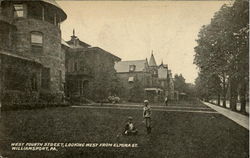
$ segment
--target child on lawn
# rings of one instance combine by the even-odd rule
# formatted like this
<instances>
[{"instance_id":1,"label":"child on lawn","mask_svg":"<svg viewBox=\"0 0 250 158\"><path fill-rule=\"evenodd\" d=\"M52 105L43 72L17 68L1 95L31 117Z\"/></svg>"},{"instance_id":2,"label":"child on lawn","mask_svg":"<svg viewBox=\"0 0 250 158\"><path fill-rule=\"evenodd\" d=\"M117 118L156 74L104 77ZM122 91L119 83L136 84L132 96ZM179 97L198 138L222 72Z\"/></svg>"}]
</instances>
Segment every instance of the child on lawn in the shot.
<instances>
[{"instance_id":1,"label":"child on lawn","mask_svg":"<svg viewBox=\"0 0 250 158\"><path fill-rule=\"evenodd\" d=\"M124 135L128 135L126 136L133 135L137 135L138 132L134 125L132 120L134 119L130 116L129 118L128 116L128 121L125 126Z\"/></svg>"},{"instance_id":2,"label":"child on lawn","mask_svg":"<svg viewBox=\"0 0 250 158\"><path fill-rule=\"evenodd\" d=\"M152 115L151 109L149 105L149 101L147 100L144 101L143 113L143 117L145 121L147 132L149 135L151 132L151 113Z\"/></svg>"}]
</instances>

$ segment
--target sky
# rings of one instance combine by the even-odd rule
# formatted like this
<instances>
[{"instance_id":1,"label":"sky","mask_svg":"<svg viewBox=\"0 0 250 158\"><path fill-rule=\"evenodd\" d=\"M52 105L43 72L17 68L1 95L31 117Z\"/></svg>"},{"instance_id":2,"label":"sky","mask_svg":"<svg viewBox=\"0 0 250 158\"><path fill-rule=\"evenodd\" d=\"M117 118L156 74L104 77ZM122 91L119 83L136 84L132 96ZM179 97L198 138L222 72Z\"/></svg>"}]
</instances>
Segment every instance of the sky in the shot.
<instances>
[{"instance_id":1,"label":"sky","mask_svg":"<svg viewBox=\"0 0 250 158\"><path fill-rule=\"evenodd\" d=\"M194 48L197 44L196 41L198 33L202 25L206 25L209 24L211 19L216 11L218 11L222 5L226 3L225 1L56 1L67 14L67 19L61 24L62 36L65 41L69 40L74 28L76 36L81 40L93 46L97 46L119 57L123 60L139 60L147 58L149 59L152 51L155 57L157 64L159 64L163 61L171 70L173 74L182 74L188 83L194 83L195 78L198 76L198 70L193 63L194 55Z\"/></svg>"}]
</instances>

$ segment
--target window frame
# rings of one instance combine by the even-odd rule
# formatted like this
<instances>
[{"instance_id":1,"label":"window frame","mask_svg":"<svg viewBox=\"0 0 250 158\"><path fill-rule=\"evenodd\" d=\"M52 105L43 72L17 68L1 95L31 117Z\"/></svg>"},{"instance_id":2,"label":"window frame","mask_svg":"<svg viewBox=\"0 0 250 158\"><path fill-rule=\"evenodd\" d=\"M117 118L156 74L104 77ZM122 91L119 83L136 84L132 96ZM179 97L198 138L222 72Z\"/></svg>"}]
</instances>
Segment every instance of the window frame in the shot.
<instances>
[{"instance_id":1,"label":"window frame","mask_svg":"<svg viewBox=\"0 0 250 158\"><path fill-rule=\"evenodd\" d=\"M50 68L44 67L43 66L41 73L41 88L43 89L50 90L50 86L51 76L51 72Z\"/></svg>"},{"instance_id":2,"label":"window frame","mask_svg":"<svg viewBox=\"0 0 250 158\"><path fill-rule=\"evenodd\" d=\"M43 52L44 42L44 36L42 32L36 31L31 31L30 34L30 45L32 52L37 53L41 53ZM32 35L41 35L41 43L33 42L32 39Z\"/></svg>"},{"instance_id":3,"label":"window frame","mask_svg":"<svg viewBox=\"0 0 250 158\"><path fill-rule=\"evenodd\" d=\"M137 65L129 65L129 72L135 72L136 66Z\"/></svg>"},{"instance_id":4,"label":"window frame","mask_svg":"<svg viewBox=\"0 0 250 158\"><path fill-rule=\"evenodd\" d=\"M27 17L30 18L41 20L45 19L44 18L44 12L43 14L44 6L40 3L41 4L36 4L39 2L34 2L32 3L28 3L27 6ZM41 14L36 14L36 12L40 13Z\"/></svg>"},{"instance_id":5,"label":"window frame","mask_svg":"<svg viewBox=\"0 0 250 158\"><path fill-rule=\"evenodd\" d=\"M32 73L31 80L31 90L34 91L38 91L38 81L36 73L34 73L33 75Z\"/></svg>"},{"instance_id":6,"label":"window frame","mask_svg":"<svg viewBox=\"0 0 250 158\"><path fill-rule=\"evenodd\" d=\"M36 31L31 31L30 34L30 41L31 45L42 46L43 48L44 40L44 36L42 32ZM42 39L41 38L42 42L40 43L32 42L32 35L41 35L41 37Z\"/></svg>"},{"instance_id":7,"label":"window frame","mask_svg":"<svg viewBox=\"0 0 250 158\"><path fill-rule=\"evenodd\" d=\"M27 17L27 13L26 15L27 11L27 8L25 4L23 3L14 3L13 6L13 14L14 18L26 18ZM16 13L19 11L22 11L22 16L20 16ZM15 8L19 6L17 5L22 6L21 10L20 8L16 9L18 8Z\"/></svg>"}]
</instances>

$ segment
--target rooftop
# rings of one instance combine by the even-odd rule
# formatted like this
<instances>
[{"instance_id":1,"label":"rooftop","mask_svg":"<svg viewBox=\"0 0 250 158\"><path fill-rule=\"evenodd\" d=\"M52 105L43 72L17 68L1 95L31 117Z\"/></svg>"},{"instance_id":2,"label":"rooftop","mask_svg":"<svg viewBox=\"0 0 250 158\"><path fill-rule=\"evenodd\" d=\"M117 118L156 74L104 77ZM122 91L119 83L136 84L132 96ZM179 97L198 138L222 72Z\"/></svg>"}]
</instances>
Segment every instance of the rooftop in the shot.
<instances>
[{"instance_id":1,"label":"rooftop","mask_svg":"<svg viewBox=\"0 0 250 158\"><path fill-rule=\"evenodd\" d=\"M27 1L31 2L34 1L32 2L40 1L48 4L54 6L52 7L56 8L57 12L61 15L61 20L64 21L67 17L66 13L64 11L58 4L55 0L18 0L21 1Z\"/></svg>"},{"instance_id":2,"label":"rooftop","mask_svg":"<svg viewBox=\"0 0 250 158\"><path fill-rule=\"evenodd\" d=\"M154 52L152 52L149 62L149 66L157 66L153 53Z\"/></svg>"},{"instance_id":3,"label":"rooftop","mask_svg":"<svg viewBox=\"0 0 250 158\"><path fill-rule=\"evenodd\" d=\"M148 64L146 59L142 60L135 60L125 61L121 61L115 64L115 68L117 72L129 72L129 66L131 65L135 65L135 72L140 72L144 71L147 65Z\"/></svg>"}]
</instances>

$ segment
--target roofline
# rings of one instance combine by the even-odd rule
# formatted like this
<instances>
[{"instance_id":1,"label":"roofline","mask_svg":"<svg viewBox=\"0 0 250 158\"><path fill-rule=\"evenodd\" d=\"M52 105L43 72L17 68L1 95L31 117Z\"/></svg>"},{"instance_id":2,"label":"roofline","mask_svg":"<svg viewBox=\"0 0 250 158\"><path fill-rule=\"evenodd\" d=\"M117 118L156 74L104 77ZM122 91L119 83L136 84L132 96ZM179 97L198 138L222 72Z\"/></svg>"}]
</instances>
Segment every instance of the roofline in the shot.
<instances>
[{"instance_id":1,"label":"roofline","mask_svg":"<svg viewBox=\"0 0 250 158\"><path fill-rule=\"evenodd\" d=\"M20 56L15 54L9 53L3 50L0 50L0 55L4 55L16 58L23 60L24 60L35 63L41 65L43 64L39 61L25 57Z\"/></svg>"},{"instance_id":2,"label":"roofline","mask_svg":"<svg viewBox=\"0 0 250 158\"><path fill-rule=\"evenodd\" d=\"M70 48L70 46L66 41L61 38L61 45L63 45L69 48Z\"/></svg>"},{"instance_id":3,"label":"roofline","mask_svg":"<svg viewBox=\"0 0 250 158\"><path fill-rule=\"evenodd\" d=\"M56 4L58 3L54 0L55 4L54 2L53 4L51 0L42 0L40 1L51 5L52 5L58 9L58 11L59 9L62 16L61 22L67 19L67 15L64 11L59 5L60 4Z\"/></svg>"},{"instance_id":4,"label":"roofline","mask_svg":"<svg viewBox=\"0 0 250 158\"><path fill-rule=\"evenodd\" d=\"M101 50L110 55L116 58L118 59L116 60L122 61L120 60L122 59L117 56L99 47L90 47L87 49L92 49L90 48L96 49L96 48Z\"/></svg>"},{"instance_id":5,"label":"roofline","mask_svg":"<svg viewBox=\"0 0 250 158\"><path fill-rule=\"evenodd\" d=\"M58 10L61 16L61 22L67 19L67 15L64 11L59 5L60 4L57 4L56 0L19 0L17 1L24 2L38 2L47 3L45 4L51 5ZM16 1L6 0L2 0L2 2L14 2Z\"/></svg>"},{"instance_id":6,"label":"roofline","mask_svg":"<svg viewBox=\"0 0 250 158\"><path fill-rule=\"evenodd\" d=\"M124 60L119 62L131 62L134 61L132 62L139 61L146 61L146 59L141 59L143 60Z\"/></svg>"},{"instance_id":7,"label":"roofline","mask_svg":"<svg viewBox=\"0 0 250 158\"><path fill-rule=\"evenodd\" d=\"M143 71L135 71L131 72L127 71L117 72L116 70L116 73L124 73L122 74L129 73L147 73Z\"/></svg>"}]
</instances>

